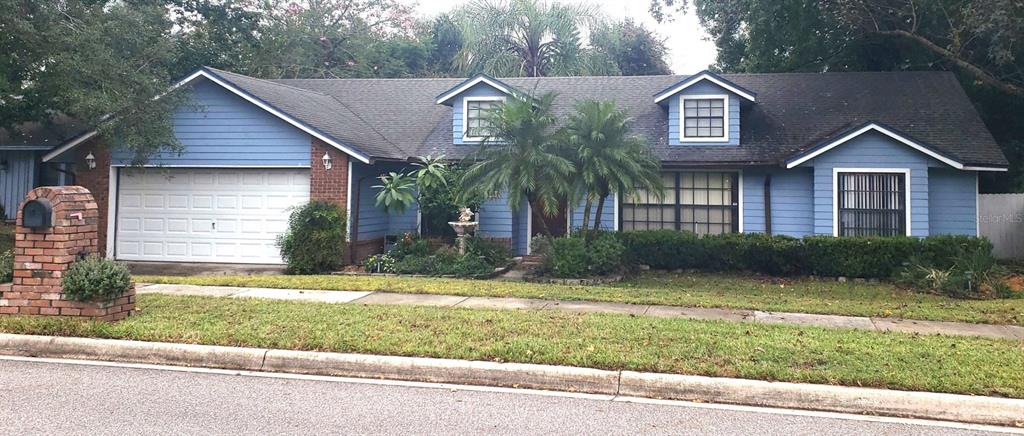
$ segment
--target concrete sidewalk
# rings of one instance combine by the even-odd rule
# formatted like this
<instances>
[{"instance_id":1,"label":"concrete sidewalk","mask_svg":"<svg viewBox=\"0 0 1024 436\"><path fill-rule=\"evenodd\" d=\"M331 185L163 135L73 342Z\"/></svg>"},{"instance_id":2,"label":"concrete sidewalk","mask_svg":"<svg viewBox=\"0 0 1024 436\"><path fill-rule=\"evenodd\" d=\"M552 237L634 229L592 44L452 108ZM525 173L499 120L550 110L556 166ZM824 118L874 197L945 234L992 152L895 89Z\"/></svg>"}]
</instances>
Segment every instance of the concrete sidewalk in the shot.
<instances>
[{"instance_id":1,"label":"concrete sidewalk","mask_svg":"<svg viewBox=\"0 0 1024 436\"><path fill-rule=\"evenodd\" d=\"M553 300L401 293L251 288L167 284L138 284L136 294L157 294L244 298L256 298L329 303L392 305L413 305L443 307L508 310L557 310L581 313L610 313L673 318L813 326L832 328L843 328L923 334L936 334L954 336L975 336L1013 340L1024 340L1024 327L1017 326L880 318L724 309L598 302Z\"/></svg>"}]
</instances>

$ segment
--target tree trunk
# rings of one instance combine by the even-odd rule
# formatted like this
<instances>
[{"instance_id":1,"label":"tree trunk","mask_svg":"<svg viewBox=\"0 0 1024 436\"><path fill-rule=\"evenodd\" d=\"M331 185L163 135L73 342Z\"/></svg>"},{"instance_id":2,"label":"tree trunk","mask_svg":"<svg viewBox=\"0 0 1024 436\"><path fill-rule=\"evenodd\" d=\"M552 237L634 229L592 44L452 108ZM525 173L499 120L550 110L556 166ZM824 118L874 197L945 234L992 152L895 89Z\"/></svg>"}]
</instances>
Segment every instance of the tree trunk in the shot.
<instances>
[{"instance_id":1,"label":"tree trunk","mask_svg":"<svg viewBox=\"0 0 1024 436\"><path fill-rule=\"evenodd\" d=\"M590 214L592 206L593 200L593 195L590 193L588 193L586 199L582 224L581 228L584 232L589 228L590 218Z\"/></svg>"},{"instance_id":2,"label":"tree trunk","mask_svg":"<svg viewBox=\"0 0 1024 436\"><path fill-rule=\"evenodd\" d=\"M599 197L599 201L597 205L594 222L594 231L600 230L601 222L601 217L603 210L604 205L607 198L609 194L604 194Z\"/></svg>"}]
</instances>

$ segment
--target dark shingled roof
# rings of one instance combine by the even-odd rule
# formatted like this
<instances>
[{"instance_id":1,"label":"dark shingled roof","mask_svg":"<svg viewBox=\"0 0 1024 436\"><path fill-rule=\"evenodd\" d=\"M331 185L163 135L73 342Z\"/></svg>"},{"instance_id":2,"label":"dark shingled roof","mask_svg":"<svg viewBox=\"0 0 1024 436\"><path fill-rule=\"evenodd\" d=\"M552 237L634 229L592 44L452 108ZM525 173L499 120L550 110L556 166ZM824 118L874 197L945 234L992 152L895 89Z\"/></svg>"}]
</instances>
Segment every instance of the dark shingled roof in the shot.
<instances>
[{"instance_id":1,"label":"dark shingled roof","mask_svg":"<svg viewBox=\"0 0 1024 436\"><path fill-rule=\"evenodd\" d=\"M578 99L611 99L633 117L633 130L650 141L657 156L667 163L699 165L762 164L775 165L854 126L873 121L893 128L968 166L1006 166L1008 162L951 72L875 72L871 73L835 73L723 74L719 76L757 94L757 102L742 108L740 146L669 146L667 139L667 107L654 103L652 96L689 76L503 78L499 80L527 92L558 92L555 112L564 119ZM376 158L399 159L428 154L461 158L475 147L452 144L452 107L436 104L437 97L466 79L329 79L263 80L212 69L224 79L319 130Z\"/></svg>"}]
</instances>

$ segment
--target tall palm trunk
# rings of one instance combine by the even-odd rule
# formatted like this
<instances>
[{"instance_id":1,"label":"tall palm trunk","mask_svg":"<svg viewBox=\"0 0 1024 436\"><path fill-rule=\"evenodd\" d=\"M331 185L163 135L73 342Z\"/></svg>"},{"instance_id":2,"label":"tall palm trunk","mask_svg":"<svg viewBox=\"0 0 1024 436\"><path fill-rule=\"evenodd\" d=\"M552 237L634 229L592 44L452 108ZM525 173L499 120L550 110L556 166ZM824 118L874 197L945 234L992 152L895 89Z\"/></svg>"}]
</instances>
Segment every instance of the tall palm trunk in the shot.
<instances>
[{"instance_id":1,"label":"tall palm trunk","mask_svg":"<svg viewBox=\"0 0 1024 436\"><path fill-rule=\"evenodd\" d=\"M604 206L606 200L609 195L606 192L599 197L599 202L598 202L595 215L594 225L593 229L596 231L601 229L601 219Z\"/></svg>"},{"instance_id":2,"label":"tall palm trunk","mask_svg":"<svg viewBox=\"0 0 1024 436\"><path fill-rule=\"evenodd\" d=\"M593 194L588 193L586 199L585 205L582 225L581 230L585 231L589 228L590 218L590 213L592 208L593 200Z\"/></svg>"}]
</instances>

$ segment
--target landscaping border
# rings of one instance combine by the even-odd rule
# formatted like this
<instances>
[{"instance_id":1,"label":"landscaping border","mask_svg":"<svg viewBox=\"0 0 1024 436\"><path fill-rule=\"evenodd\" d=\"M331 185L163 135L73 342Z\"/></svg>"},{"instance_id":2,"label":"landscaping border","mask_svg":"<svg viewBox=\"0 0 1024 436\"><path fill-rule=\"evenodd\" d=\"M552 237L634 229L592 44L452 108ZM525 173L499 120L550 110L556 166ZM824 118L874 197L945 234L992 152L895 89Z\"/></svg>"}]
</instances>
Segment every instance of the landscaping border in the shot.
<instances>
[{"instance_id":1,"label":"landscaping border","mask_svg":"<svg viewBox=\"0 0 1024 436\"><path fill-rule=\"evenodd\" d=\"M119 340L0 334L0 354L35 357L80 359L262 371L459 384L525 388L774 407L964 422L989 425L1024 426L1024 400L991 397L836 386L624 371L611 371L576 367L412 357L384 356Z\"/></svg>"}]
</instances>

